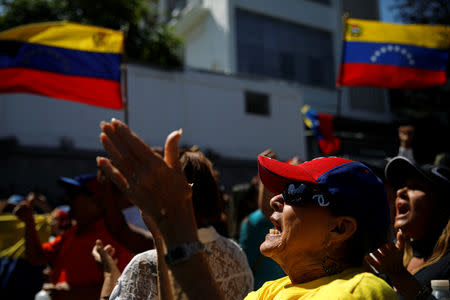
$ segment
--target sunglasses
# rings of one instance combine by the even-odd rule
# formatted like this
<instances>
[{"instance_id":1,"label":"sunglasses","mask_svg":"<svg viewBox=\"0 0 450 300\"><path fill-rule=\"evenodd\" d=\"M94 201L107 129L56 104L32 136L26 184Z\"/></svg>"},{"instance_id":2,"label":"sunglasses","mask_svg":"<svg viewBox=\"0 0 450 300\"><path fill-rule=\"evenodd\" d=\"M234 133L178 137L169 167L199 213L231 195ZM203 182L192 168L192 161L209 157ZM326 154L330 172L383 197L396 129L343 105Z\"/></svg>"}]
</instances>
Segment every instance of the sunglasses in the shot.
<instances>
[{"instance_id":1,"label":"sunglasses","mask_svg":"<svg viewBox=\"0 0 450 300\"><path fill-rule=\"evenodd\" d=\"M298 206L305 205L310 203L317 204L322 207L326 207L330 205L330 203L323 194L323 193L312 187L308 185L301 183L291 183L287 187L282 194L284 202L290 205L294 205Z\"/></svg>"}]
</instances>

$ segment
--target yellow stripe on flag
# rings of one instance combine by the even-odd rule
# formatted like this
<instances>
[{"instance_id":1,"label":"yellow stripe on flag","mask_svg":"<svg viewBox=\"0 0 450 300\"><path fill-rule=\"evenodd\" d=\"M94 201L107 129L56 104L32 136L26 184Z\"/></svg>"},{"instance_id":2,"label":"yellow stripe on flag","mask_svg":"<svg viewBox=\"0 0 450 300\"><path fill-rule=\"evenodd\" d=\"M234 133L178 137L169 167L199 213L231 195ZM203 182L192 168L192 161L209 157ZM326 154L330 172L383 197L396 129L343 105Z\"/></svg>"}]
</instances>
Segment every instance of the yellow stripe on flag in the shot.
<instances>
[{"instance_id":1,"label":"yellow stripe on flag","mask_svg":"<svg viewBox=\"0 0 450 300\"><path fill-rule=\"evenodd\" d=\"M30 24L16 27L6 31L0 32L0 40L9 40L40 44L50 46L66 48L76 50L96 52L119 53L123 53L123 36L122 32L100 27L79 24L62 21L60 22L51 22Z\"/></svg>"},{"instance_id":2,"label":"yellow stripe on flag","mask_svg":"<svg viewBox=\"0 0 450 300\"><path fill-rule=\"evenodd\" d=\"M370 42L391 43L411 45L423 47L445 49L450 48L450 26L436 25L401 24L395 24L349 18L347 21L345 36L345 40L349 41Z\"/></svg>"}]
</instances>

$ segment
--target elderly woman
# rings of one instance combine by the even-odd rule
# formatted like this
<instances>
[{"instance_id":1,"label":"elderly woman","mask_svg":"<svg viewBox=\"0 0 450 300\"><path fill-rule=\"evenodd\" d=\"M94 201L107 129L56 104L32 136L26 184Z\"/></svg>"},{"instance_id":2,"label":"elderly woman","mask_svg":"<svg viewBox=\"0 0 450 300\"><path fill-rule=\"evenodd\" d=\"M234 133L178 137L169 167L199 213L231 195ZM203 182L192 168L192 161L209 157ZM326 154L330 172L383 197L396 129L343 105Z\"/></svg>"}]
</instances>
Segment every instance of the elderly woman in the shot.
<instances>
[{"instance_id":1,"label":"elderly woman","mask_svg":"<svg viewBox=\"0 0 450 300\"><path fill-rule=\"evenodd\" d=\"M368 261L374 268L388 276L399 293L406 299L425 299L431 294L430 281L436 279L450 279L450 257L449 248L450 226L449 220L450 212L450 205L448 200L450 189L450 170L442 167L430 165L420 166L403 157L396 157L390 161L386 167L386 176L388 180L397 190L395 203L396 213L394 228L398 230L396 247L392 244L386 244L368 257Z\"/></svg>"},{"instance_id":2,"label":"elderly woman","mask_svg":"<svg viewBox=\"0 0 450 300\"><path fill-rule=\"evenodd\" d=\"M266 186L277 195L270 202L274 210L271 220L275 228L270 231L261 247L262 253L275 259L281 266L288 276L265 284L258 290L249 294L247 299L296 299L302 297L320 299L356 298L363 299L397 299L396 294L383 280L360 269L365 251L376 249L385 241L384 237L389 226L389 212L383 186L379 179L364 165L350 160L338 158L322 158L295 166L260 156L258 160L261 179ZM198 239L191 201L191 188L183 177L178 159L177 144L182 132L176 131L168 135L164 160L159 157L122 122L114 120L109 125L113 130L107 136L101 135L102 143L113 161L101 157L97 163L107 175L120 186L154 223L151 229L160 235L164 246L157 245L158 253L165 253L165 264L161 269L161 277L171 276L177 284L168 284L163 299L173 296L178 298L183 294L189 299L222 299L223 295L212 278L210 268Z\"/></svg>"}]
</instances>

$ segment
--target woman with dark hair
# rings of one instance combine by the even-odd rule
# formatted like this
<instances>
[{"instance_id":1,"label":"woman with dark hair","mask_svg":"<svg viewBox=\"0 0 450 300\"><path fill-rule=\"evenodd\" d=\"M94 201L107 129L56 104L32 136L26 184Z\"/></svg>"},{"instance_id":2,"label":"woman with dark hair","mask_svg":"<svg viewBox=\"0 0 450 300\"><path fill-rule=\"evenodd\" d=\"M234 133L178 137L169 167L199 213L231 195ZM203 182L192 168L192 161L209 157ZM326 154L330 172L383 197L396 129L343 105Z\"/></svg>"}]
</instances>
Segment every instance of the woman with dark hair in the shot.
<instances>
[{"instance_id":1,"label":"woman with dark hair","mask_svg":"<svg viewBox=\"0 0 450 300\"><path fill-rule=\"evenodd\" d=\"M221 235L214 229L216 225L222 230L221 214L223 209L217 183L214 177L212 163L200 152L185 151L180 158L181 168L187 180L192 186L192 201L195 213L195 217L198 228L198 237L207 254L207 259L211 267L214 279L225 295L225 299L242 299L253 287L253 276L249 267L245 254L236 242ZM158 299L158 256L156 250L149 250L135 256L124 270L112 292L109 299L130 299L134 300L145 299ZM151 221L143 214L143 218L146 223ZM96 250L101 254L104 254L99 243L100 248ZM152 224L147 224L150 229ZM155 244L159 243L155 239Z\"/></svg>"},{"instance_id":2,"label":"woman with dark hair","mask_svg":"<svg viewBox=\"0 0 450 300\"><path fill-rule=\"evenodd\" d=\"M378 271L388 276L400 295L407 299L425 299L431 295L430 281L437 279L450 279L450 255L449 248L450 226L449 218L450 214L450 204L448 200L450 189L450 170L443 167L431 165L418 165L403 157L396 157L389 162L385 169L387 180L397 189L395 202L396 212L394 227L397 231L397 244L387 244L368 256L366 261Z\"/></svg>"},{"instance_id":3,"label":"woman with dark hair","mask_svg":"<svg viewBox=\"0 0 450 300\"><path fill-rule=\"evenodd\" d=\"M193 197L193 204L198 228L212 226L223 236L227 236L226 225L222 218L222 215L224 211L224 203L220 193L218 184L214 175L214 170L211 162L202 152L196 151L185 151L181 153L180 161L183 172L188 182L193 183L192 187Z\"/></svg>"}]
</instances>

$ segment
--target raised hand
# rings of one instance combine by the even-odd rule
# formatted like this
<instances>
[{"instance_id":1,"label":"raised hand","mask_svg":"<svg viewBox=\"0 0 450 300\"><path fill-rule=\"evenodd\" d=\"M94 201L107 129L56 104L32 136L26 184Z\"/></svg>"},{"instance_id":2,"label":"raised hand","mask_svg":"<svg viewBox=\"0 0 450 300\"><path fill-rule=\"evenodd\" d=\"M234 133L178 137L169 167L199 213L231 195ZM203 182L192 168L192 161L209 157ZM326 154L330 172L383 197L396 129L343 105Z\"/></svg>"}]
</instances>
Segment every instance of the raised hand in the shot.
<instances>
[{"instance_id":1,"label":"raised hand","mask_svg":"<svg viewBox=\"0 0 450 300\"><path fill-rule=\"evenodd\" d=\"M103 271L103 272L110 273L115 272L120 274L120 272L117 265L117 259L114 258L115 250L115 248L108 244L107 246L103 247L103 244L101 240L97 240L92 250L92 255L95 260L101 267Z\"/></svg>"},{"instance_id":2,"label":"raised hand","mask_svg":"<svg viewBox=\"0 0 450 300\"><path fill-rule=\"evenodd\" d=\"M25 200L24 200L18 204L16 206L13 211L13 212L17 217L17 218L26 223L33 222L33 216L34 210L32 204L33 204L32 200L27 199Z\"/></svg>"},{"instance_id":3,"label":"raised hand","mask_svg":"<svg viewBox=\"0 0 450 300\"><path fill-rule=\"evenodd\" d=\"M404 239L401 230L397 234L397 242L395 245L392 243L386 244L379 248L375 251L366 256L366 261L371 267L376 269L379 272L387 275L387 276L395 278L399 274L404 274L406 269L403 265L403 257Z\"/></svg>"},{"instance_id":4,"label":"raised hand","mask_svg":"<svg viewBox=\"0 0 450 300\"><path fill-rule=\"evenodd\" d=\"M189 232L196 232L196 227L191 200L192 192L181 169L178 156L178 142L181 136L181 130L172 132L167 138L165 146L165 154L163 158L155 152L122 122L117 120L112 120L111 123L101 122L102 133L100 135L100 140L110 159L98 157L96 162L106 176L111 179L122 192L152 220L153 228L148 228L153 232L160 231L169 235L180 233L173 225L178 223L178 229L182 229L186 225Z\"/></svg>"},{"instance_id":5,"label":"raised hand","mask_svg":"<svg viewBox=\"0 0 450 300\"><path fill-rule=\"evenodd\" d=\"M405 237L403 235L400 229L397 234L397 240L396 244L387 244L366 256L365 260L371 267L376 269L379 272L388 276L398 293L405 299L417 299L417 295L422 291L423 287L415 277L407 271L403 264L403 253Z\"/></svg>"}]
</instances>

